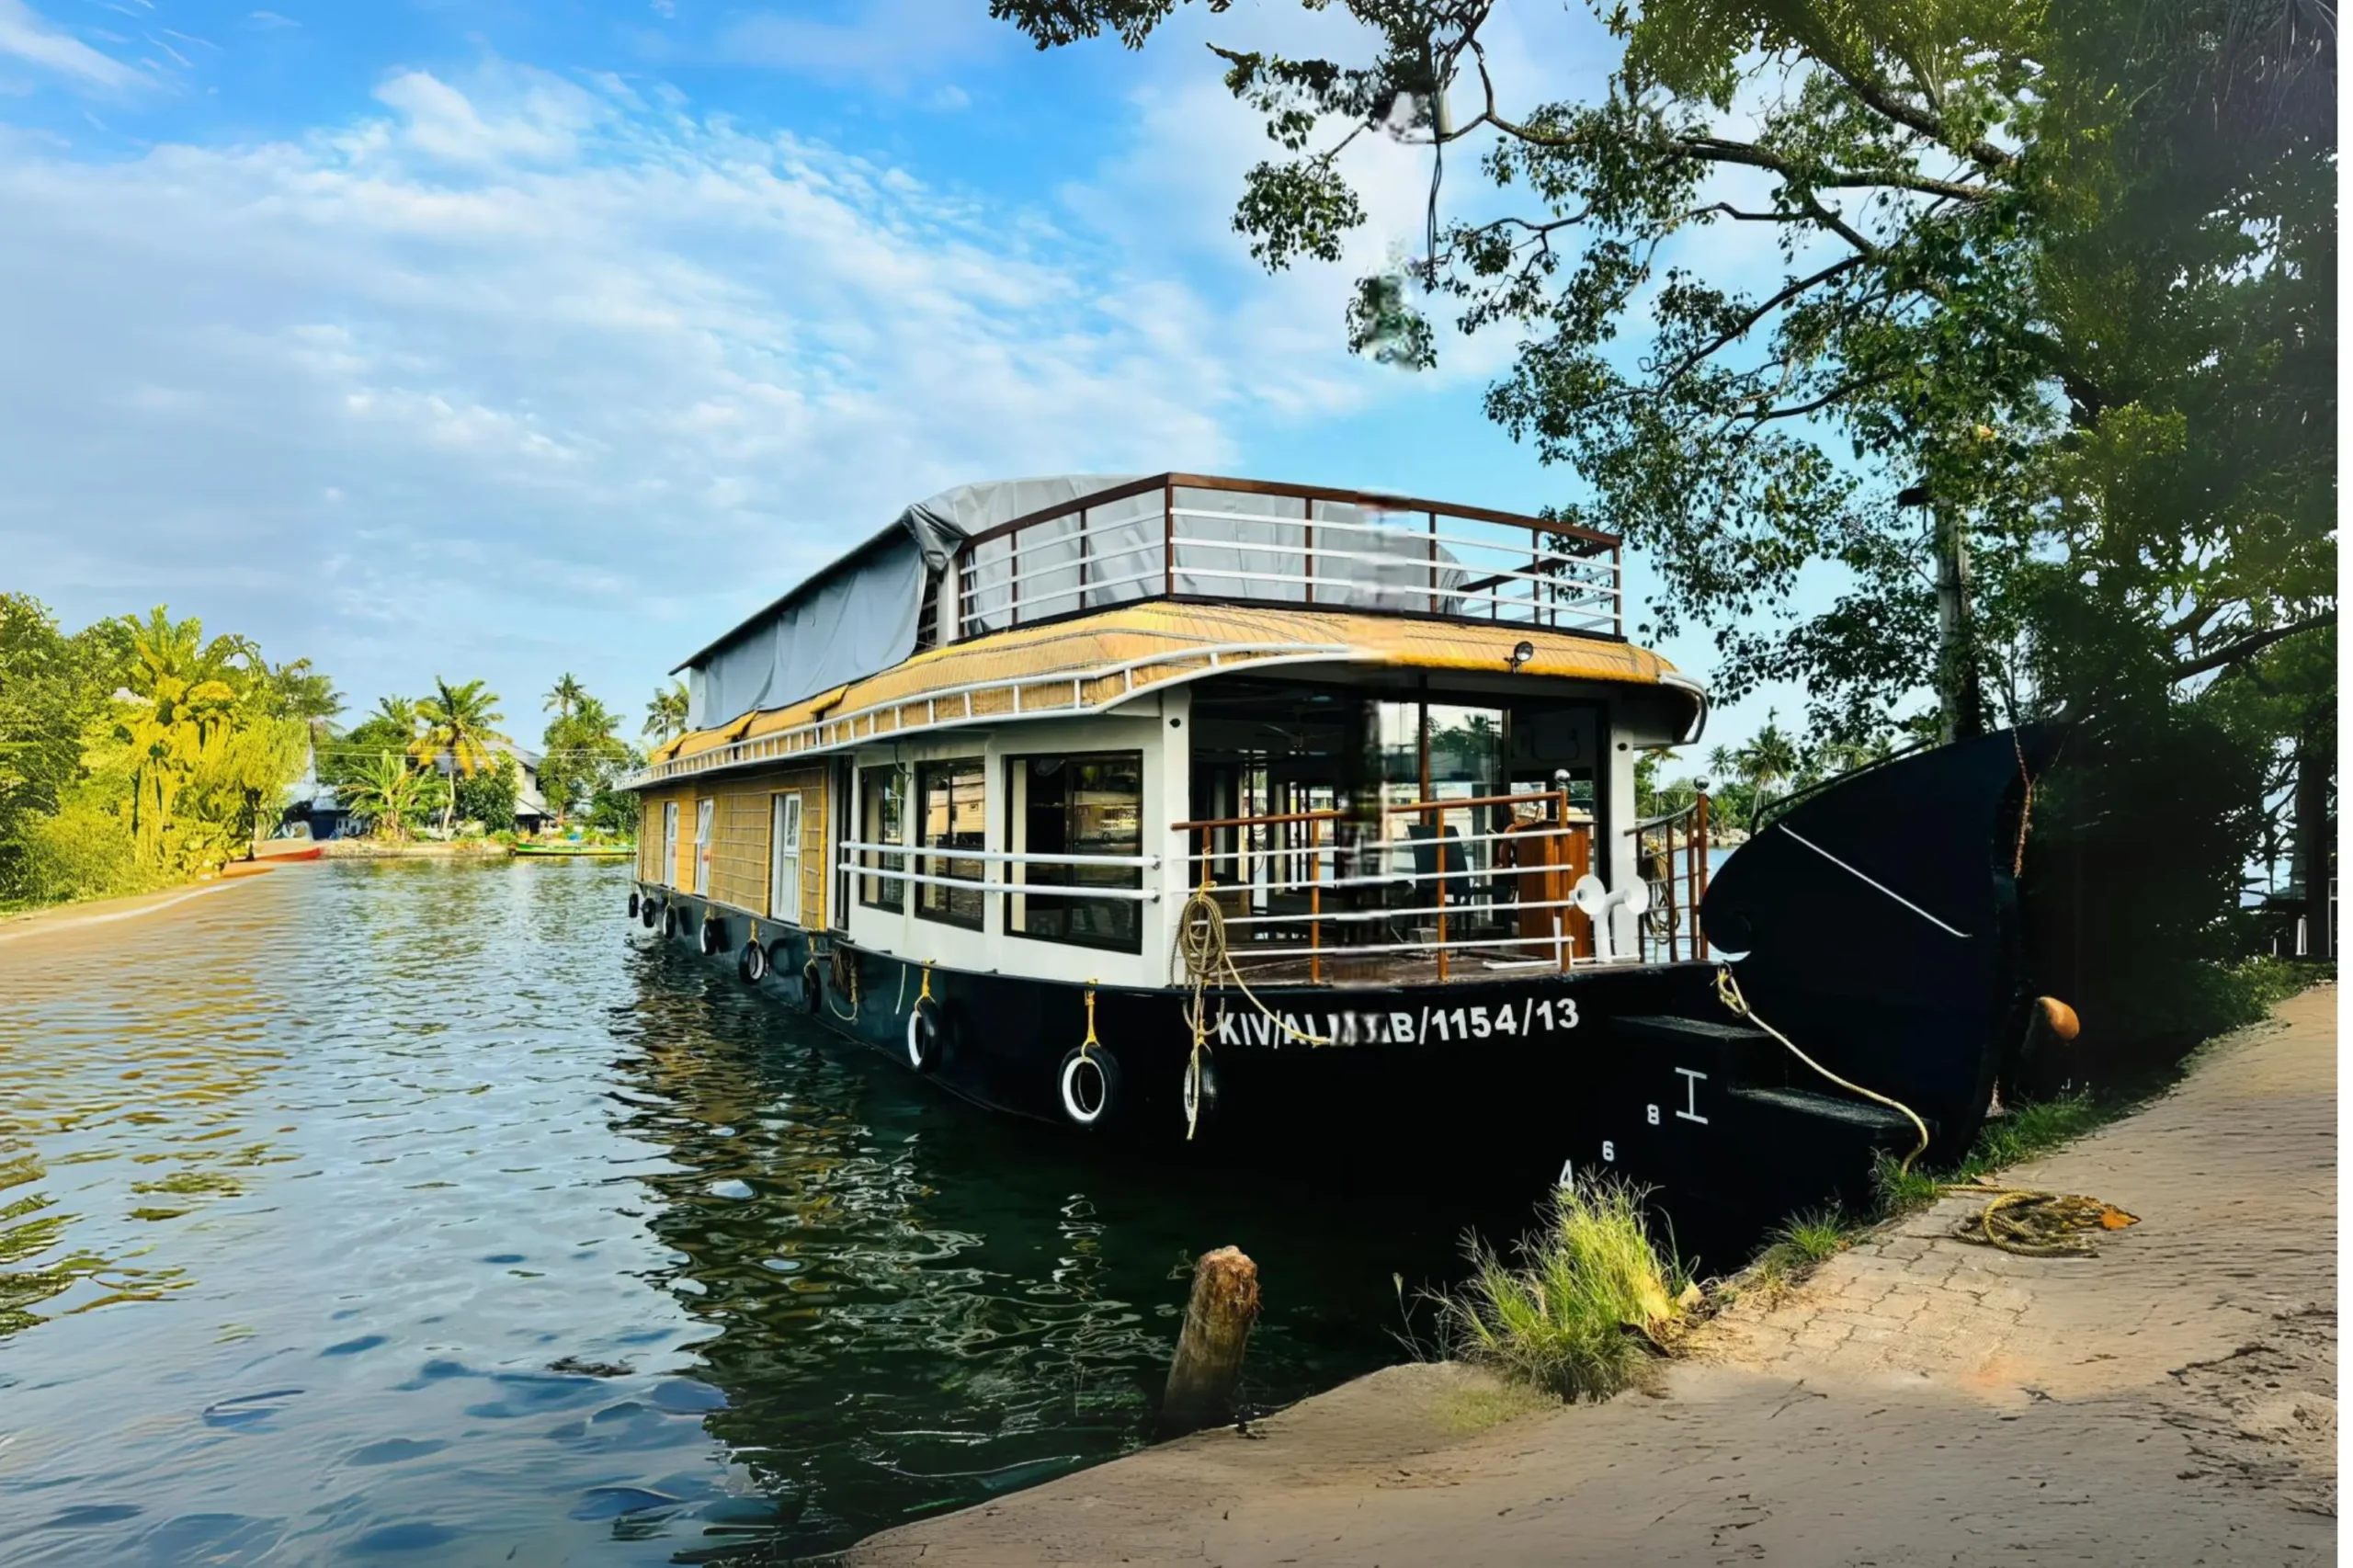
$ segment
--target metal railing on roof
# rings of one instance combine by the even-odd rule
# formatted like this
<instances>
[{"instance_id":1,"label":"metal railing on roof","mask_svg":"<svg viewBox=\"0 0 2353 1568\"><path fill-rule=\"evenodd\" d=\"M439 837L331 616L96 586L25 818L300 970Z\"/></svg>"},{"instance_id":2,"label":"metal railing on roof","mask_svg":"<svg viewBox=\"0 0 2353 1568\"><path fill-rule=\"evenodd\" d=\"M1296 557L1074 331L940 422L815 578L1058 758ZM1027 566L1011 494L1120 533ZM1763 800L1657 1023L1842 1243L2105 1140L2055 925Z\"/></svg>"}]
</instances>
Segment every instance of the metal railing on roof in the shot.
<instances>
[{"instance_id":1,"label":"metal railing on roof","mask_svg":"<svg viewBox=\"0 0 2353 1568\"><path fill-rule=\"evenodd\" d=\"M1174 598L1347 609L1546 629L1614 637L1622 635L1621 545L1614 536L1557 521L1457 505L1310 486L1173 473L1097 492L1011 520L965 540L949 569L954 635L961 640L1143 599Z\"/></svg>"}]
</instances>

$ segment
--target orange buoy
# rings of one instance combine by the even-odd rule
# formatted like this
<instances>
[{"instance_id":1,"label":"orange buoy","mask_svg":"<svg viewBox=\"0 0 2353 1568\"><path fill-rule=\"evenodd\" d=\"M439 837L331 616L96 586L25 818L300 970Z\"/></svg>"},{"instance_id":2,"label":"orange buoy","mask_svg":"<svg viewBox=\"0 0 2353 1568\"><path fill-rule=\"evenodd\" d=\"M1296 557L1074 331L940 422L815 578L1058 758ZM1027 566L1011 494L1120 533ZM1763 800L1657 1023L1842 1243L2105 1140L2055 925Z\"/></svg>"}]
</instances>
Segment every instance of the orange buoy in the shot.
<instances>
[{"instance_id":1,"label":"orange buoy","mask_svg":"<svg viewBox=\"0 0 2353 1568\"><path fill-rule=\"evenodd\" d=\"M2053 997L2042 996L2037 1000L2044 1025L2057 1040L2063 1041L2075 1040L2080 1032L2080 1019L2071 1006Z\"/></svg>"}]
</instances>

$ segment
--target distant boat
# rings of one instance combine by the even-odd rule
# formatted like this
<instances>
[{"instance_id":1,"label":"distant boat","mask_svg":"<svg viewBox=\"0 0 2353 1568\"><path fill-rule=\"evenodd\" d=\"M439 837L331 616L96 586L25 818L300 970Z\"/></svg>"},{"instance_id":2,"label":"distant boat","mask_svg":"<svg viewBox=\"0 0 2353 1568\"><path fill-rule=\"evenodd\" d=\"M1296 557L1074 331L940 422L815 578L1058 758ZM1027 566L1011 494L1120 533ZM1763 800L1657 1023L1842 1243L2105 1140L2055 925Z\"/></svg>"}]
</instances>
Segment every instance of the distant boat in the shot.
<instances>
[{"instance_id":1,"label":"distant boat","mask_svg":"<svg viewBox=\"0 0 2353 1568\"><path fill-rule=\"evenodd\" d=\"M528 858L628 858L636 856L635 846L628 844L599 844L556 842L542 844L519 843L510 847L511 856Z\"/></svg>"}]
</instances>

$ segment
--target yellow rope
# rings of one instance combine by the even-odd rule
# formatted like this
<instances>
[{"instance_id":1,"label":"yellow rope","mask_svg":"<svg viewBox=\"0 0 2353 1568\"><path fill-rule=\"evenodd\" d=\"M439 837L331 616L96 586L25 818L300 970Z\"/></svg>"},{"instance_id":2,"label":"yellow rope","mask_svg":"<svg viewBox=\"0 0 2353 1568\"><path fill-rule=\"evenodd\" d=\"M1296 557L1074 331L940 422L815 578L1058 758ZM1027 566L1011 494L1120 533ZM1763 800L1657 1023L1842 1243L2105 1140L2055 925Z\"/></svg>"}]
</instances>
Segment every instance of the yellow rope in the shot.
<instances>
[{"instance_id":1,"label":"yellow rope","mask_svg":"<svg viewBox=\"0 0 2353 1568\"><path fill-rule=\"evenodd\" d=\"M1900 1112L1912 1122L1918 1133L1918 1143L1899 1164L1899 1173L1907 1175L1913 1163L1927 1147L1931 1138L1924 1120L1906 1105L1841 1077L1810 1057L1790 1040L1756 1014L1748 1005L1729 966L1720 966L1717 981L1718 998L1734 1014L1747 1019L1784 1046L1803 1063L1828 1081L1853 1093Z\"/></svg>"},{"instance_id":2,"label":"yellow rope","mask_svg":"<svg viewBox=\"0 0 2353 1568\"><path fill-rule=\"evenodd\" d=\"M1216 903L1206 869L1203 881L1180 909L1176 941L1176 956L1182 960L1193 992L1186 1017L1192 1037L1186 1080L1194 1092L1187 1096L1188 1142L1193 1138L1198 1121L1202 1054L1208 1051L1205 988L1221 971L1277 1029L1289 1038L1313 1047L1332 1043L1328 1038L1300 1030L1267 1006L1251 989L1232 960L1222 908Z\"/></svg>"},{"instance_id":3,"label":"yellow rope","mask_svg":"<svg viewBox=\"0 0 2353 1568\"><path fill-rule=\"evenodd\" d=\"M2097 1251L2089 1237L2096 1233L2123 1229L2138 1222L2137 1217L2115 1206L2086 1196L1995 1186L1980 1182L1944 1185L1943 1191L1984 1196L1990 1199L1983 1210L1956 1222L1952 1233L1958 1238L2023 1256L2091 1256Z\"/></svg>"}]
</instances>

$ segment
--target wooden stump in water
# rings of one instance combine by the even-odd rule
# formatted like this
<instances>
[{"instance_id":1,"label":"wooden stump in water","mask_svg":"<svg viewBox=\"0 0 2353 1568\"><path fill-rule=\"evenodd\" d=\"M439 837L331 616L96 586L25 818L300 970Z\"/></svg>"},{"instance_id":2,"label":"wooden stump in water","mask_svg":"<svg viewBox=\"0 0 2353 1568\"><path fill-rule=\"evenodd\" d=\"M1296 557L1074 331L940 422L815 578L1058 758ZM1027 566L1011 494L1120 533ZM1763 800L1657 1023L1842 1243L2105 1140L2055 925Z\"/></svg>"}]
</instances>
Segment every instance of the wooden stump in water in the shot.
<instances>
[{"instance_id":1,"label":"wooden stump in water","mask_svg":"<svg viewBox=\"0 0 2353 1568\"><path fill-rule=\"evenodd\" d=\"M1179 1342L1167 1383L1158 1426L1161 1437L1171 1437L1232 1419L1233 1391L1240 1376L1248 1336L1259 1311L1260 1300L1256 1264L1235 1247L1227 1246L1205 1254L1198 1260Z\"/></svg>"}]
</instances>

